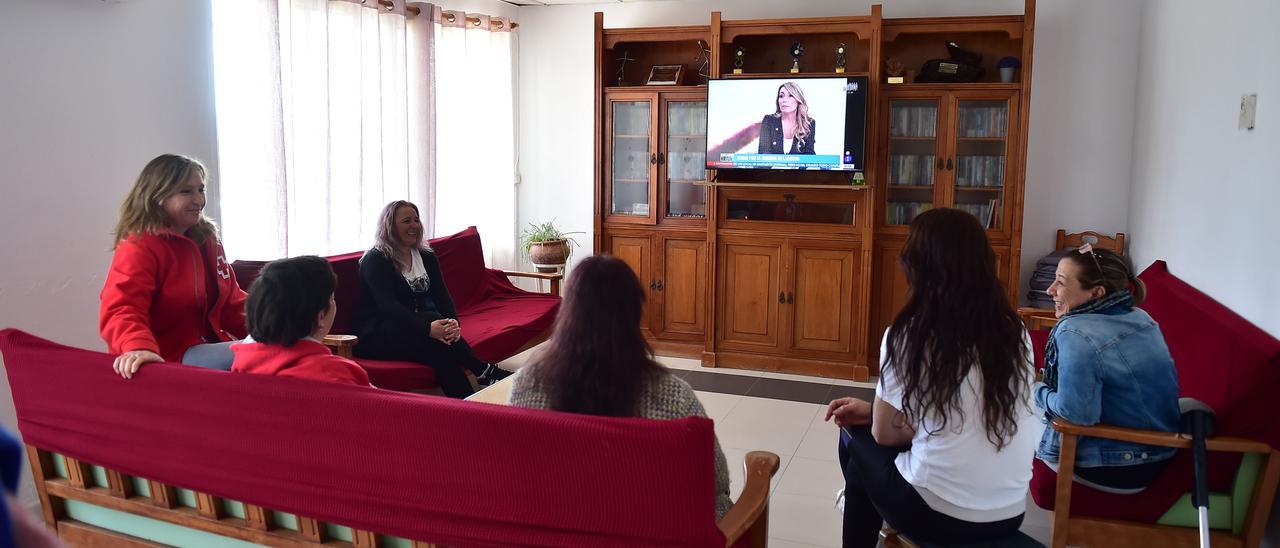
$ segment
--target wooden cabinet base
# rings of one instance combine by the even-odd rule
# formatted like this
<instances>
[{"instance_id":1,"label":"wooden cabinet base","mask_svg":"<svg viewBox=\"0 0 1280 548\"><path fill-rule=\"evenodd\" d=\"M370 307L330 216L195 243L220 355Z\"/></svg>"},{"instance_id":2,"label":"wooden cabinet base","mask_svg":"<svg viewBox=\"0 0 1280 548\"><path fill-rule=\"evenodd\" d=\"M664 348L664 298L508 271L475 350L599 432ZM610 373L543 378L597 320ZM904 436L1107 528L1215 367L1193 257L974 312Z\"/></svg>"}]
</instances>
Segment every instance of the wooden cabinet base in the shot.
<instances>
[{"instance_id":1,"label":"wooden cabinet base","mask_svg":"<svg viewBox=\"0 0 1280 548\"><path fill-rule=\"evenodd\" d=\"M798 358L726 351L720 351L712 353L703 352L702 357L703 367L710 367L764 371L861 381L868 381L869 371L865 365L857 365L846 362L829 361L807 358Z\"/></svg>"},{"instance_id":2,"label":"wooden cabinet base","mask_svg":"<svg viewBox=\"0 0 1280 548\"><path fill-rule=\"evenodd\" d=\"M703 343L698 343L650 339L650 343L656 355L668 357L674 357L698 360L702 358L704 347Z\"/></svg>"}]
</instances>

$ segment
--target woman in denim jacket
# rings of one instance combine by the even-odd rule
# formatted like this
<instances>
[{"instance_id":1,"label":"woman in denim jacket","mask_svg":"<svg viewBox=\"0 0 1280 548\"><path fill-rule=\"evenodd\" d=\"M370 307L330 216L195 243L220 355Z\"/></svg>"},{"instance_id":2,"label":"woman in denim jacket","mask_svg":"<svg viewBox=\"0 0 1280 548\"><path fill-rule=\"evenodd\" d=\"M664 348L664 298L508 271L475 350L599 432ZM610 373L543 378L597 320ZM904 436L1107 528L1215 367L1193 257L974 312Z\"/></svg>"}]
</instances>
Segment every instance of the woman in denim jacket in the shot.
<instances>
[{"instance_id":1,"label":"woman in denim jacket","mask_svg":"<svg viewBox=\"0 0 1280 548\"><path fill-rule=\"evenodd\" d=\"M1135 307L1145 298L1145 286L1134 276L1127 258L1108 250L1094 250L1087 245L1061 259L1053 283L1046 292L1053 298L1058 322L1051 333L1046 350L1043 381L1034 389L1035 403L1045 412L1046 427L1036 456L1056 471L1061 436L1046 424L1056 416L1080 425L1104 424L1139 429L1174 432L1179 425L1177 373L1158 324L1144 311ZM1130 493L1141 491L1153 481L1177 450L1122 441L1082 437L1077 446L1074 481L1109 492Z\"/></svg>"}]
</instances>

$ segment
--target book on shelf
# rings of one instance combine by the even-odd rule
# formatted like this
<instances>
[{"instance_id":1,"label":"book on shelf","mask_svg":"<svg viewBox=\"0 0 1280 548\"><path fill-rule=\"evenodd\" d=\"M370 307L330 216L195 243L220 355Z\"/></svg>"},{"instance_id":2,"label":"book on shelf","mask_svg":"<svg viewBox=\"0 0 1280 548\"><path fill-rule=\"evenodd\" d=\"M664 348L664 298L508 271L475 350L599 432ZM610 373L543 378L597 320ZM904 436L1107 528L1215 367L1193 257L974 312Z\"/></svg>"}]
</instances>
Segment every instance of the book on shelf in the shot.
<instances>
[{"instance_id":1,"label":"book on shelf","mask_svg":"<svg viewBox=\"0 0 1280 548\"><path fill-rule=\"evenodd\" d=\"M1005 160L1004 156L982 155L960 155L956 161L956 171L955 180L957 186L966 187L1003 187L1004 177Z\"/></svg>"},{"instance_id":2,"label":"book on shelf","mask_svg":"<svg viewBox=\"0 0 1280 548\"><path fill-rule=\"evenodd\" d=\"M991 106L987 107L973 106L963 106L960 110L960 136L965 137L977 138L986 137L1002 137L1006 135L1007 118L1008 114L1006 106Z\"/></svg>"},{"instance_id":3,"label":"book on shelf","mask_svg":"<svg viewBox=\"0 0 1280 548\"><path fill-rule=\"evenodd\" d=\"M895 154L890 156L888 181L891 186L909 185L914 186L927 186L933 184L934 171L933 166L936 157L931 154L924 155L912 154Z\"/></svg>"},{"instance_id":4,"label":"book on shelf","mask_svg":"<svg viewBox=\"0 0 1280 548\"><path fill-rule=\"evenodd\" d=\"M933 106L893 106L891 113L891 120L890 135L896 137L936 137L937 108Z\"/></svg>"},{"instance_id":5,"label":"book on shelf","mask_svg":"<svg viewBox=\"0 0 1280 548\"><path fill-rule=\"evenodd\" d=\"M888 202L886 210L886 223L893 225L901 225L908 224L918 215L933 208L932 202Z\"/></svg>"}]
</instances>

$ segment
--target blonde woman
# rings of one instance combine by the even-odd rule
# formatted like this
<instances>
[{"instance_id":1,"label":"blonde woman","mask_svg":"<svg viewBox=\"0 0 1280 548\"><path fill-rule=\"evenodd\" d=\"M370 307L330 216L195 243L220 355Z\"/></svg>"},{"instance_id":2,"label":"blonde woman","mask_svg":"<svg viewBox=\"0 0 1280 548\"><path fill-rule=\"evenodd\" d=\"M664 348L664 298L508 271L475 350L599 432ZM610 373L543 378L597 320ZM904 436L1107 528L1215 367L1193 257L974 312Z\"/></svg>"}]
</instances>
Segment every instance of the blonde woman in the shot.
<instances>
[{"instance_id":1,"label":"blonde woman","mask_svg":"<svg viewBox=\"0 0 1280 548\"><path fill-rule=\"evenodd\" d=\"M130 379L144 363L166 361L229 370L234 357L229 344L243 338L246 332L244 310L246 295L239 287L212 222L204 213L206 169L199 161L185 156L166 154L151 160L143 169L123 203L115 234L114 256L101 295L99 330L111 353L118 355L112 367L122 376Z\"/></svg>"},{"instance_id":2,"label":"blonde woman","mask_svg":"<svg viewBox=\"0 0 1280 548\"><path fill-rule=\"evenodd\" d=\"M765 115L762 120L758 150L759 154L816 154L814 149L816 122L809 114L809 109L802 89L794 82L786 82L779 86L775 100L775 113Z\"/></svg>"}]
</instances>

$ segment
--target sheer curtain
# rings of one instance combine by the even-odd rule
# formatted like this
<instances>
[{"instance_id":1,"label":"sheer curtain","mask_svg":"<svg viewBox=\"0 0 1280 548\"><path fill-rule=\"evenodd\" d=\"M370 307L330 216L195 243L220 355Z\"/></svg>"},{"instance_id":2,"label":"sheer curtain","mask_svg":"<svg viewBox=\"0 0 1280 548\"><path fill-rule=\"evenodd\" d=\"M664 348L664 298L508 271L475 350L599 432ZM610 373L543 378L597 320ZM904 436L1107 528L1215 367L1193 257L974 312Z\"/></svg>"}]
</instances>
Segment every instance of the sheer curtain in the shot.
<instances>
[{"instance_id":1,"label":"sheer curtain","mask_svg":"<svg viewBox=\"0 0 1280 548\"><path fill-rule=\"evenodd\" d=\"M475 224L481 235L490 268L517 268L519 259L516 249L515 138L514 115L513 48L510 20L444 10L436 19L436 94L438 123L436 168L438 177L436 230L442 234L452 233Z\"/></svg>"},{"instance_id":2,"label":"sheer curtain","mask_svg":"<svg viewBox=\"0 0 1280 548\"><path fill-rule=\"evenodd\" d=\"M433 5L394 0L390 6L346 0L221 0L213 3L216 98L223 236L229 256L263 260L303 254L333 254L369 248L381 206L394 199L408 199L420 206L427 231L444 234L476 224L482 233L490 267L515 267L514 126L510 21L441 10Z\"/></svg>"}]
</instances>

